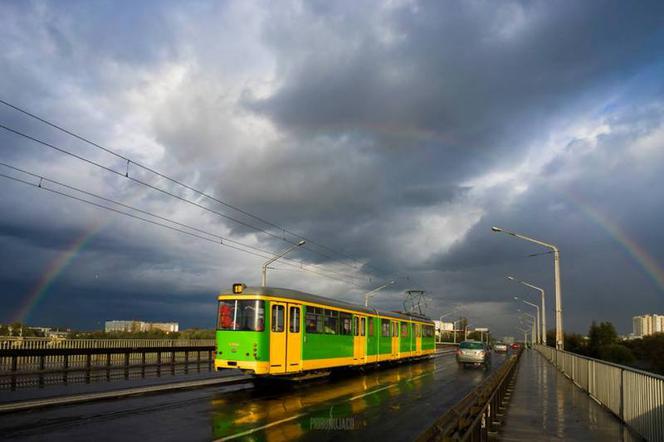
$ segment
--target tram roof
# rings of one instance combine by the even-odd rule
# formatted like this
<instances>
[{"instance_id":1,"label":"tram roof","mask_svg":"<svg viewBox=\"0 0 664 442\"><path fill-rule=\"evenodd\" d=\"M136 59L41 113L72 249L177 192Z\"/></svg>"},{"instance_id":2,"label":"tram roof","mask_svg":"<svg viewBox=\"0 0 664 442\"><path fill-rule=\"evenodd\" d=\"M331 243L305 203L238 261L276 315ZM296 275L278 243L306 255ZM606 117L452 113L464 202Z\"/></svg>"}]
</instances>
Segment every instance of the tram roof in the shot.
<instances>
[{"instance_id":1,"label":"tram roof","mask_svg":"<svg viewBox=\"0 0 664 442\"><path fill-rule=\"evenodd\" d=\"M432 320L425 316L407 314L380 310L366 307L362 305L334 299L290 289L267 287L246 287L241 294L235 294L229 293L228 295L235 295L239 297L248 295L263 296L272 296L289 299L326 305L331 307L335 307L362 312L369 314L377 314L382 316L408 320L417 320L427 322ZM224 293L222 295L228 294Z\"/></svg>"}]
</instances>

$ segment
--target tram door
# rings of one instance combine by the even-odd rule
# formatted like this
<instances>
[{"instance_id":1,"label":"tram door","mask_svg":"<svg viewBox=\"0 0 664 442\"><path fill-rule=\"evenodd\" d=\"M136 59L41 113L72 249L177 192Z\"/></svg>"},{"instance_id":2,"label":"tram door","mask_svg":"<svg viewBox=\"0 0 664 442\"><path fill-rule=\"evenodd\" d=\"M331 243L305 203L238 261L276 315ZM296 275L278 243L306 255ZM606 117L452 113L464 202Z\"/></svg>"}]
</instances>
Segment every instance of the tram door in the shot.
<instances>
[{"instance_id":1,"label":"tram door","mask_svg":"<svg viewBox=\"0 0 664 442\"><path fill-rule=\"evenodd\" d=\"M302 325L301 305L292 304L288 304L288 322L287 326L286 359L287 364L286 371L289 372L296 372L301 370L302 356L302 337L301 333Z\"/></svg>"},{"instance_id":2,"label":"tram door","mask_svg":"<svg viewBox=\"0 0 664 442\"><path fill-rule=\"evenodd\" d=\"M397 358L398 357L399 349L399 333L398 322L396 321L391 321L392 323L392 353L393 357Z\"/></svg>"},{"instance_id":3,"label":"tram door","mask_svg":"<svg viewBox=\"0 0 664 442\"><path fill-rule=\"evenodd\" d=\"M285 303L271 302L270 319L270 374L286 373L286 352L287 344L286 321L286 309L287 305Z\"/></svg>"},{"instance_id":4,"label":"tram door","mask_svg":"<svg viewBox=\"0 0 664 442\"><path fill-rule=\"evenodd\" d=\"M353 319L354 349L354 360L358 363L366 363L366 317L362 316L355 316L354 314Z\"/></svg>"},{"instance_id":5,"label":"tram door","mask_svg":"<svg viewBox=\"0 0 664 442\"><path fill-rule=\"evenodd\" d=\"M422 354L421 341L422 332L422 328L421 324L415 324L415 330L416 350L416 355L420 355Z\"/></svg>"}]
</instances>

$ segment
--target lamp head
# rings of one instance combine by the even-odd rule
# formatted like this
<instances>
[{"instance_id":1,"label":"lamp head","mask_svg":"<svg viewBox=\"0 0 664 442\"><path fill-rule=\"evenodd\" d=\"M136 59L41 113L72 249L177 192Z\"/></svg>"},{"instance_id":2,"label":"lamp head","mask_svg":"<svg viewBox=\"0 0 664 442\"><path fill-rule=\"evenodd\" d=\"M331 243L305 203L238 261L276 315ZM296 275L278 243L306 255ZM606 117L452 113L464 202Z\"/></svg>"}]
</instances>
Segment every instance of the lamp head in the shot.
<instances>
[{"instance_id":1,"label":"lamp head","mask_svg":"<svg viewBox=\"0 0 664 442\"><path fill-rule=\"evenodd\" d=\"M515 278L512 276L506 276L506 278L510 280L515 281Z\"/></svg>"},{"instance_id":2,"label":"lamp head","mask_svg":"<svg viewBox=\"0 0 664 442\"><path fill-rule=\"evenodd\" d=\"M502 232L502 229L498 227L494 226L492 226L491 229L493 232Z\"/></svg>"},{"instance_id":3,"label":"lamp head","mask_svg":"<svg viewBox=\"0 0 664 442\"><path fill-rule=\"evenodd\" d=\"M298 247L303 245L307 242L304 240L302 240L298 242L297 245Z\"/></svg>"}]
</instances>

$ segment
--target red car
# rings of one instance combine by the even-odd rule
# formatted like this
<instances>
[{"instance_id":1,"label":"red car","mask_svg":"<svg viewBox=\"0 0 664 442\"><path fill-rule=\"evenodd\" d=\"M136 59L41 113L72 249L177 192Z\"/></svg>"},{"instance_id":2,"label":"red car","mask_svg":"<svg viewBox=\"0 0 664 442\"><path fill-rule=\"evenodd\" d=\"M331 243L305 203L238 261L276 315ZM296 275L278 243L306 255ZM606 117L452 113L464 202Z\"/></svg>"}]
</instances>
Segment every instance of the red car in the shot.
<instances>
[{"instance_id":1,"label":"red car","mask_svg":"<svg viewBox=\"0 0 664 442\"><path fill-rule=\"evenodd\" d=\"M519 349L522 346L518 343L513 343L511 346L512 349L515 350Z\"/></svg>"}]
</instances>

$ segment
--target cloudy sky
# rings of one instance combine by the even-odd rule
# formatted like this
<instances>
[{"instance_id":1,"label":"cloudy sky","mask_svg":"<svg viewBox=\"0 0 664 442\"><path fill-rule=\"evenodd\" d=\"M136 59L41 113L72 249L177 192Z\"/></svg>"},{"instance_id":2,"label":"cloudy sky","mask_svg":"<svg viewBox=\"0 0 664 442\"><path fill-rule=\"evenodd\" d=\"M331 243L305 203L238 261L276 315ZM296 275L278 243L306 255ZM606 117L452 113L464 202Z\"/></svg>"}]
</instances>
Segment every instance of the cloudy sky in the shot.
<instances>
[{"instance_id":1,"label":"cloudy sky","mask_svg":"<svg viewBox=\"0 0 664 442\"><path fill-rule=\"evenodd\" d=\"M505 279L509 273L547 289L549 324L553 326L553 261L543 248L489 230L493 224L555 243L561 248L564 320L567 330L585 332L592 320L611 320L622 333L630 331L632 315L664 312L664 3L660 2L388 1L228 2L0 1L0 98L119 154L115 156L0 103L0 173L15 179L0 177L0 321L24 320L31 324L94 328L111 318L179 321L183 327L213 327L216 294L237 281L258 285L263 257L305 237L309 242L269 271L269 284L350 300L387 281L396 281L374 298L377 308L401 309L404 289L426 289L431 317L456 309L476 325L491 327L497 334L515 334L519 306L513 295L536 301L535 293ZM189 235L74 200L55 192L68 194L199 235ZM190 190L140 167L137 163L188 185ZM96 199L96 195L143 211ZM50 148L20 134L51 144Z\"/></svg>"}]
</instances>

